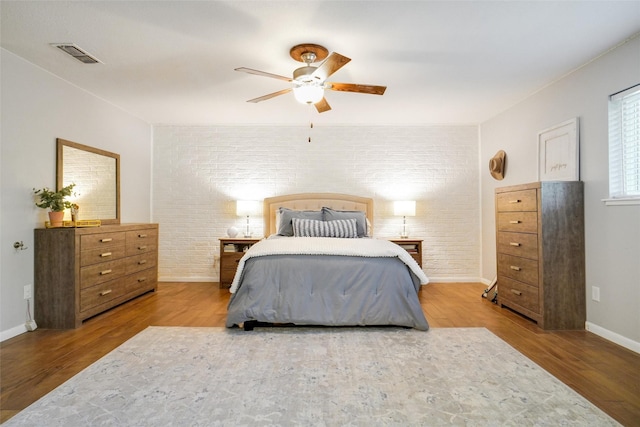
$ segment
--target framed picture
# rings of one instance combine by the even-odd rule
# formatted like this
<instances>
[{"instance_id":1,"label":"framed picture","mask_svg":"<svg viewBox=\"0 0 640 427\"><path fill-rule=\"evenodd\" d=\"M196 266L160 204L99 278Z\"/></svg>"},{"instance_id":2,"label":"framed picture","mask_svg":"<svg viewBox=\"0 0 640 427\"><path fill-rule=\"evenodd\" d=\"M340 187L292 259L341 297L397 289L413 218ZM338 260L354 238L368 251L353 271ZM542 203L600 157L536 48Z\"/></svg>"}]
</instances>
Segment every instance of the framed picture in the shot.
<instances>
[{"instance_id":1,"label":"framed picture","mask_svg":"<svg viewBox=\"0 0 640 427\"><path fill-rule=\"evenodd\" d=\"M539 181L579 181L579 135L578 118L574 118L538 133L538 177Z\"/></svg>"}]
</instances>

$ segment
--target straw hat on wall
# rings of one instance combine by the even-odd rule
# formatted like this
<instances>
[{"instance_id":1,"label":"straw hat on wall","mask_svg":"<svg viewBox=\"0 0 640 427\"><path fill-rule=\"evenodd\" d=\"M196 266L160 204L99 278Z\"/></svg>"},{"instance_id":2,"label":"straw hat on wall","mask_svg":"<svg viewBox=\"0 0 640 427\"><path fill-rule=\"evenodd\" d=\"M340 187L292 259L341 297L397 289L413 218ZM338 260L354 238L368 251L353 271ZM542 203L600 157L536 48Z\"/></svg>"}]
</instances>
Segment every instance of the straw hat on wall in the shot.
<instances>
[{"instance_id":1,"label":"straw hat on wall","mask_svg":"<svg viewBox=\"0 0 640 427\"><path fill-rule=\"evenodd\" d=\"M505 151L501 150L495 154L493 158L490 159L489 163L489 167L490 173L494 179L498 180L502 180L504 177L506 161L506 155Z\"/></svg>"}]
</instances>

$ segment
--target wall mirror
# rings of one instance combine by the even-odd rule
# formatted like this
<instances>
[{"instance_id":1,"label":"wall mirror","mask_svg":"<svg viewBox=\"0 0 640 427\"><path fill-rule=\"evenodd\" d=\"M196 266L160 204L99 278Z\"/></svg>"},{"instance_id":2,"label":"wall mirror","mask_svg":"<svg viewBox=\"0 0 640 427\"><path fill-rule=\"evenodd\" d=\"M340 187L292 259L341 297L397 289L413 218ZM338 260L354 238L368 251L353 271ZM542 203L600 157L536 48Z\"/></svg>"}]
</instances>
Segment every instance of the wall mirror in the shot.
<instances>
[{"instance_id":1,"label":"wall mirror","mask_svg":"<svg viewBox=\"0 0 640 427\"><path fill-rule=\"evenodd\" d=\"M70 200L79 206L78 218L82 220L100 219L102 224L120 224L120 155L99 149L58 138L57 143L57 153L56 174L58 190L72 183L77 184L74 188L75 195Z\"/></svg>"}]
</instances>

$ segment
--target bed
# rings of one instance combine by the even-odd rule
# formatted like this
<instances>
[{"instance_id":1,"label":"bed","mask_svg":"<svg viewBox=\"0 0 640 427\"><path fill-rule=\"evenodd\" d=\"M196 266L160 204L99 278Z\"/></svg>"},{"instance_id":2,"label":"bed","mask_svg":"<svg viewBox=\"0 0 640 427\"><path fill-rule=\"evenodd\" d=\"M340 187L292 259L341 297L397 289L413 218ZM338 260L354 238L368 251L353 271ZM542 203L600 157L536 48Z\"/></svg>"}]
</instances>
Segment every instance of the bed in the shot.
<instances>
[{"instance_id":1,"label":"bed","mask_svg":"<svg viewBox=\"0 0 640 427\"><path fill-rule=\"evenodd\" d=\"M330 193L305 193L268 198L264 200L264 227L266 238L252 246L240 260L232 285L226 323L227 327L242 326L246 331L263 324L283 324L337 326L398 326L426 331L429 327L418 298L418 290L429 281L416 262L405 250L385 239L373 239L373 200L365 197Z\"/></svg>"}]
</instances>

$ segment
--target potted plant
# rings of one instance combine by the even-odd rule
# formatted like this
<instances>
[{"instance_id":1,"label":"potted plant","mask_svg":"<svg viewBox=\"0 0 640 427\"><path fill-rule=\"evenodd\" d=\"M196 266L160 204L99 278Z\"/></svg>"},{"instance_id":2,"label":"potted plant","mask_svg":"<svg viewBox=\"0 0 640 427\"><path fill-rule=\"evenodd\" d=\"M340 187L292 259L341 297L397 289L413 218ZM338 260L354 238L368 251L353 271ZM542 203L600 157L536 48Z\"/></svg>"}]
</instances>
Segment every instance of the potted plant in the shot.
<instances>
[{"instance_id":1,"label":"potted plant","mask_svg":"<svg viewBox=\"0 0 640 427\"><path fill-rule=\"evenodd\" d=\"M38 190L34 189L34 194L40 198L35 204L39 207L45 209L50 209L49 215L51 226L58 227L62 225L64 214L64 210L71 207L72 203L64 199L72 195L72 191L76 184L73 183L57 191L53 191L46 187Z\"/></svg>"}]
</instances>

